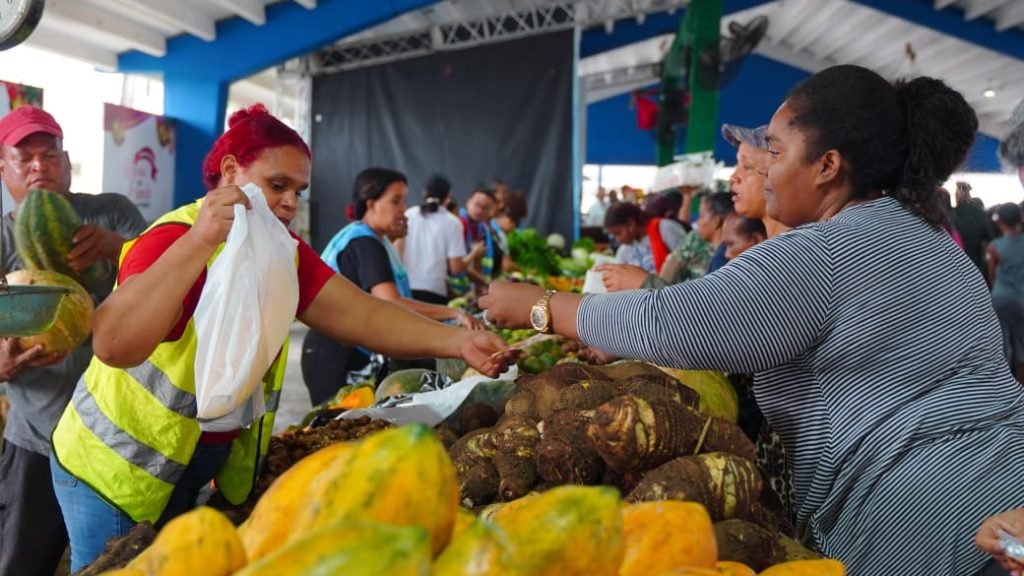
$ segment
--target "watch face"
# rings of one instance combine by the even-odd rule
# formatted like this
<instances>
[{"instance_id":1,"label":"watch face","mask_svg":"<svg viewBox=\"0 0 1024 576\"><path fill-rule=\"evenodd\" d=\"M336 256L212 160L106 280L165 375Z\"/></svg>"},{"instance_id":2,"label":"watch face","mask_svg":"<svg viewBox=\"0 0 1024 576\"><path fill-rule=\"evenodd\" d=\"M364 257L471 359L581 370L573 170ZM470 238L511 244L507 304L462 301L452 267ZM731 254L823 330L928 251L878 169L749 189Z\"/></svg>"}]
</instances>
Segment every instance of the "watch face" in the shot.
<instances>
[{"instance_id":1,"label":"watch face","mask_svg":"<svg viewBox=\"0 0 1024 576\"><path fill-rule=\"evenodd\" d=\"M545 330L547 328L548 320L546 312L544 308L540 306L534 306L531 310L531 323L534 329L541 331Z\"/></svg>"}]
</instances>

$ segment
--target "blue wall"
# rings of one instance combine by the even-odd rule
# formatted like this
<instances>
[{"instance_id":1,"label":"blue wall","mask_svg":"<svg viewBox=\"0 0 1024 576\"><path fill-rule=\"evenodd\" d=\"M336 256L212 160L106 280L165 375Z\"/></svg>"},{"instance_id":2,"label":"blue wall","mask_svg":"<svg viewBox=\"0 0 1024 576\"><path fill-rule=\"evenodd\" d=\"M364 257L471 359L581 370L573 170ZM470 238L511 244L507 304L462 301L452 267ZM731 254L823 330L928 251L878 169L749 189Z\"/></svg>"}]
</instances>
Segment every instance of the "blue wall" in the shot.
<instances>
[{"instance_id":1,"label":"blue wall","mask_svg":"<svg viewBox=\"0 0 1024 576\"><path fill-rule=\"evenodd\" d=\"M999 172L1001 169L997 153L999 141L996 139L982 134L978 134L974 146L970 152L964 166L964 171L977 172Z\"/></svg>"},{"instance_id":2,"label":"blue wall","mask_svg":"<svg viewBox=\"0 0 1024 576\"><path fill-rule=\"evenodd\" d=\"M720 92L719 122L751 127L767 123L791 87L808 76L808 72L756 55L751 55L744 60L742 67L733 81ZM628 108L630 94L588 105L586 162L596 164L653 164L655 160L655 143L652 131L642 131L636 127L636 112ZM736 150L719 136L716 141L715 156L729 164L733 163Z\"/></svg>"},{"instance_id":3,"label":"blue wall","mask_svg":"<svg viewBox=\"0 0 1024 576\"><path fill-rule=\"evenodd\" d=\"M719 122L754 127L768 122L790 88L809 76L807 72L755 54L746 58L740 71L733 81L720 92ZM629 164L650 165L655 163L655 143L652 131L643 131L636 127L636 112L628 107L630 95L626 94L587 106L587 135L586 164ZM1000 167L997 155L998 140L980 133L964 165L965 172L999 172ZM735 149L719 136L716 142L715 157L730 165L735 162ZM682 137L677 149L682 149Z\"/></svg>"}]
</instances>

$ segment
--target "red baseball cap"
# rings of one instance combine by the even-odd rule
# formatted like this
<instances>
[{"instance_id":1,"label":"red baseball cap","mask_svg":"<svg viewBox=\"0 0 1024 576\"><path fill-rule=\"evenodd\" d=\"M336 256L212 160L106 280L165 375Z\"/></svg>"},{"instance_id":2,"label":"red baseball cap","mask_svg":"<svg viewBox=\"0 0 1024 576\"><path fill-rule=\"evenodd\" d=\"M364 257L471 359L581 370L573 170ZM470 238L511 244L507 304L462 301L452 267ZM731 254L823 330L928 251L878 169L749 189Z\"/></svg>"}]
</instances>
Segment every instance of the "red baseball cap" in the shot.
<instances>
[{"instance_id":1,"label":"red baseball cap","mask_svg":"<svg viewBox=\"0 0 1024 576\"><path fill-rule=\"evenodd\" d=\"M7 146L15 146L29 135L40 132L52 135L59 138L63 138L63 133L61 127L51 115L42 109L33 106L25 105L13 110L0 119L0 144Z\"/></svg>"}]
</instances>

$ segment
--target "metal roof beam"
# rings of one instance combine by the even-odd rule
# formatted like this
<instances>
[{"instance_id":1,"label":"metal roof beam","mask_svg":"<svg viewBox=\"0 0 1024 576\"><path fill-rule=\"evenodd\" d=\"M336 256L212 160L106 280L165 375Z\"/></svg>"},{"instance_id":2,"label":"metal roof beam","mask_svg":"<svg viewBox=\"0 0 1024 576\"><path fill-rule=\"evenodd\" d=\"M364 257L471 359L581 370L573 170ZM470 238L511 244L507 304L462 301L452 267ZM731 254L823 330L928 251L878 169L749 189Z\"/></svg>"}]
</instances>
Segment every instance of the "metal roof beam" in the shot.
<instances>
[{"instance_id":1,"label":"metal roof beam","mask_svg":"<svg viewBox=\"0 0 1024 576\"><path fill-rule=\"evenodd\" d=\"M314 10L317 6L317 0L295 0L296 3L309 10Z\"/></svg>"},{"instance_id":2,"label":"metal roof beam","mask_svg":"<svg viewBox=\"0 0 1024 576\"><path fill-rule=\"evenodd\" d=\"M985 15L1004 5L1006 0L970 0L967 5L965 12L965 20L973 20Z\"/></svg>"},{"instance_id":3,"label":"metal roof beam","mask_svg":"<svg viewBox=\"0 0 1024 576\"><path fill-rule=\"evenodd\" d=\"M1024 23L1024 3L1016 3L1005 6L996 12L996 30L1002 32L1010 29Z\"/></svg>"},{"instance_id":4,"label":"metal roof beam","mask_svg":"<svg viewBox=\"0 0 1024 576\"><path fill-rule=\"evenodd\" d=\"M925 3L910 1L894 2L890 0L849 0L882 12L963 40L1018 59L1024 59L1024 31L1009 29L996 34L995 23L985 19L966 21L956 10L936 10Z\"/></svg>"},{"instance_id":5,"label":"metal roof beam","mask_svg":"<svg viewBox=\"0 0 1024 576\"><path fill-rule=\"evenodd\" d=\"M941 10L953 4L957 0L935 0L934 5L934 10Z\"/></svg>"},{"instance_id":6,"label":"metal roof beam","mask_svg":"<svg viewBox=\"0 0 1024 576\"><path fill-rule=\"evenodd\" d=\"M103 70L112 70L116 69L118 61L116 52L99 48L95 44L79 40L75 37L44 24L45 19L24 44L33 46L60 54L75 54L77 59L94 65Z\"/></svg>"},{"instance_id":7,"label":"metal roof beam","mask_svg":"<svg viewBox=\"0 0 1024 576\"><path fill-rule=\"evenodd\" d=\"M72 34L82 37L95 36L99 41L104 37L109 38L118 44L127 42L133 48L157 57L166 55L166 38L153 30L140 26L135 22L96 6L84 4L79 0L48 0L46 8L46 18L53 27L72 32Z\"/></svg>"},{"instance_id":8,"label":"metal roof beam","mask_svg":"<svg viewBox=\"0 0 1024 576\"><path fill-rule=\"evenodd\" d=\"M236 13L244 19L257 26L263 26L266 22L265 6L261 0L212 0L220 5Z\"/></svg>"},{"instance_id":9,"label":"metal roof beam","mask_svg":"<svg viewBox=\"0 0 1024 576\"><path fill-rule=\"evenodd\" d=\"M184 30L188 33L207 41L212 41L216 39L216 28L214 20L192 9L182 2L168 2L161 0L114 0L119 4L130 10L133 10L150 18L159 20Z\"/></svg>"}]
</instances>

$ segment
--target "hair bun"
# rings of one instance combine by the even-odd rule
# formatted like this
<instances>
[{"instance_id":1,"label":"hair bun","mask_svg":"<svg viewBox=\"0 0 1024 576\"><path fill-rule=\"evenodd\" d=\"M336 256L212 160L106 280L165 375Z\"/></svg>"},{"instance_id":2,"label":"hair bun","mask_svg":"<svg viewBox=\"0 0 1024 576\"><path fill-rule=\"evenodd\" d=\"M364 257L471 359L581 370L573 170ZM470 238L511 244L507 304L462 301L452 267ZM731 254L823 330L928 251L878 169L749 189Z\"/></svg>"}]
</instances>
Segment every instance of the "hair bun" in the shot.
<instances>
[{"instance_id":1,"label":"hair bun","mask_svg":"<svg viewBox=\"0 0 1024 576\"><path fill-rule=\"evenodd\" d=\"M229 129L251 118L263 116L270 116L269 110L261 103L257 103L246 108L238 110L231 115L228 122Z\"/></svg>"}]
</instances>

